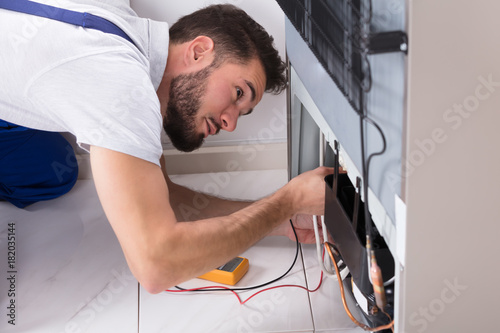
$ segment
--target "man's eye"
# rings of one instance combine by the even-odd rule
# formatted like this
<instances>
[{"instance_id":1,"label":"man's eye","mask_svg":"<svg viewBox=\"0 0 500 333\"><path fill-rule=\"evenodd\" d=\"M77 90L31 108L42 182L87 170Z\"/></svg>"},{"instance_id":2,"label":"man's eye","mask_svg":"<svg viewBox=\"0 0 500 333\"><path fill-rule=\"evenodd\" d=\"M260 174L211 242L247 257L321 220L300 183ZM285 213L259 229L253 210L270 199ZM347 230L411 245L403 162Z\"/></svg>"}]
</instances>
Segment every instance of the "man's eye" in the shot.
<instances>
[{"instance_id":1,"label":"man's eye","mask_svg":"<svg viewBox=\"0 0 500 333\"><path fill-rule=\"evenodd\" d=\"M242 97L244 94L243 90L240 88L238 87L236 88L237 96L238 99Z\"/></svg>"}]
</instances>

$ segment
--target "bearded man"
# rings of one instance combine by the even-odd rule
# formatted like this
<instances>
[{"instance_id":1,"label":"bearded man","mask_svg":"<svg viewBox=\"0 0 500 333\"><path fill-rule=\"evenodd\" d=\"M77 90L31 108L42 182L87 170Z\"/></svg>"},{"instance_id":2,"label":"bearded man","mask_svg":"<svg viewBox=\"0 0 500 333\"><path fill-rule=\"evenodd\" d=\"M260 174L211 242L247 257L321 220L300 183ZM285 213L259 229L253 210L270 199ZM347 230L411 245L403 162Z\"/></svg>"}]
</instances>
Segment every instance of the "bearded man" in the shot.
<instances>
[{"instance_id":1,"label":"bearded man","mask_svg":"<svg viewBox=\"0 0 500 333\"><path fill-rule=\"evenodd\" d=\"M2 51L0 93L0 198L22 208L37 201L53 199L69 191L76 181L78 171L72 146L57 132L71 132L79 146L89 151L93 176L98 195L107 217L119 241L131 271L148 292L157 293L179 283L202 274L230 260L268 234L290 235L290 218L296 222L302 242L311 240L312 230L309 215L323 213L324 200L323 179L331 170L323 167L300 175L270 196L255 202L239 202L212 197L200 220L183 223L177 208L180 203L191 203L196 193L171 182L164 168L160 135L163 127L177 150L191 151L200 147L207 136L217 134L220 130L233 131L240 116L250 114L266 92L281 93L286 87L285 66L273 44L273 38L241 9L230 5L214 5L185 16L169 28L167 24L139 17L120 0L102 2L90 0L49 0L44 5L24 0L0 0L0 44Z\"/></svg>"}]
</instances>

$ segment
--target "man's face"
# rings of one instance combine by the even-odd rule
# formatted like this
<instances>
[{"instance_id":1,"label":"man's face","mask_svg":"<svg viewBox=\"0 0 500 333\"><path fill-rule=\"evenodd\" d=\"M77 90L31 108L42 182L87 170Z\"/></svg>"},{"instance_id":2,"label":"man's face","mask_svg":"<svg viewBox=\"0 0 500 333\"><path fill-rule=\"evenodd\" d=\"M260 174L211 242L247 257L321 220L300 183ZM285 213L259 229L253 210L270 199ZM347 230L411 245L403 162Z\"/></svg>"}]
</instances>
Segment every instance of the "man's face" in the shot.
<instances>
[{"instance_id":1,"label":"man's face","mask_svg":"<svg viewBox=\"0 0 500 333\"><path fill-rule=\"evenodd\" d=\"M261 63L257 60L252 60L246 65L226 63L217 68L208 66L197 72L179 75L172 79L170 87L169 98L164 119L164 128L176 149L188 152L200 147L208 135L215 135L221 130L232 131L236 128L238 117L242 115L249 114L261 99L265 88L265 74Z\"/></svg>"}]
</instances>

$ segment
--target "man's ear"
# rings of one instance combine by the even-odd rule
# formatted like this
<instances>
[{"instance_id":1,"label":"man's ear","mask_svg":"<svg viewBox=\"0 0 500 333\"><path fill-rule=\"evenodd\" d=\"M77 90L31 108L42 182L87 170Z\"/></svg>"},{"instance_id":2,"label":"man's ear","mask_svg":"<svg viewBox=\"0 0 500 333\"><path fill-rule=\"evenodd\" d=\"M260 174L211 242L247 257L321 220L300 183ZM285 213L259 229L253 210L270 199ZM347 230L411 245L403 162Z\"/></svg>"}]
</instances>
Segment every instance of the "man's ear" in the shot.
<instances>
[{"instance_id":1,"label":"man's ear","mask_svg":"<svg viewBox=\"0 0 500 333\"><path fill-rule=\"evenodd\" d=\"M209 37L205 36L198 36L190 42L188 46L185 51L184 58L185 65L189 67L193 66L197 66L201 65L203 67L208 64L212 63L214 55L214 44L213 40Z\"/></svg>"}]
</instances>

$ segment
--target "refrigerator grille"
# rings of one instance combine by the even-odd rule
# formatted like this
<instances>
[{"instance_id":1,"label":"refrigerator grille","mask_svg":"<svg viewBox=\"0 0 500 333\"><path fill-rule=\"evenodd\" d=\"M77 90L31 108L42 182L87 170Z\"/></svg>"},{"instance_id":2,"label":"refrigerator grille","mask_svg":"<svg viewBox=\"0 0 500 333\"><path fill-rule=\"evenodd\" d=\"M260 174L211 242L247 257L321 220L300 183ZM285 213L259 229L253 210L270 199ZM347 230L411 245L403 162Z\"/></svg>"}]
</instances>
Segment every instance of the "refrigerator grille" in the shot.
<instances>
[{"instance_id":1,"label":"refrigerator grille","mask_svg":"<svg viewBox=\"0 0 500 333\"><path fill-rule=\"evenodd\" d=\"M276 0L288 18L300 34L311 50L351 105L358 113L362 113L363 83L363 35L364 27L369 10L362 0Z\"/></svg>"}]
</instances>

